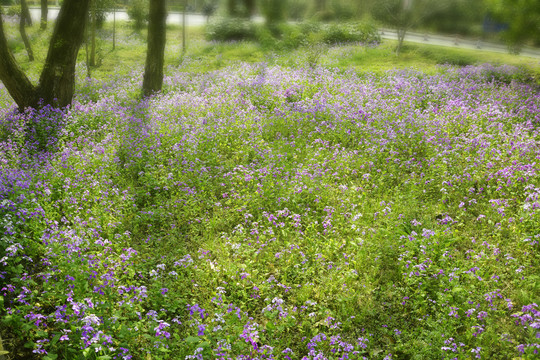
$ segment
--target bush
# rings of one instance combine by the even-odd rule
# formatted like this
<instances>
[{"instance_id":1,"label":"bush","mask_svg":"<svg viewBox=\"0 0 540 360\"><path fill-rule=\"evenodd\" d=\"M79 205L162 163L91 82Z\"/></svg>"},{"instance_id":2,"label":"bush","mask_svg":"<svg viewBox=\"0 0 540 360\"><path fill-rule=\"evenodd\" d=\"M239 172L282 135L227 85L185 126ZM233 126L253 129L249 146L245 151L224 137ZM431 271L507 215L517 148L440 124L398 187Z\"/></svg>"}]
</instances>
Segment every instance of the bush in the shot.
<instances>
[{"instance_id":1,"label":"bush","mask_svg":"<svg viewBox=\"0 0 540 360\"><path fill-rule=\"evenodd\" d=\"M322 37L324 42L330 44L357 42L368 44L377 43L381 40L376 27L370 23L346 23L344 24L333 24L325 26L322 31L323 32Z\"/></svg>"},{"instance_id":2,"label":"bush","mask_svg":"<svg viewBox=\"0 0 540 360\"><path fill-rule=\"evenodd\" d=\"M133 21L134 28L137 30L141 30L148 21L149 10L148 1L146 0L134 0L127 10L128 17Z\"/></svg>"},{"instance_id":3,"label":"bush","mask_svg":"<svg viewBox=\"0 0 540 360\"><path fill-rule=\"evenodd\" d=\"M256 29L253 23L249 20L234 18L225 18L207 25L206 30L206 36L207 40L222 41L231 41L254 40L256 39Z\"/></svg>"},{"instance_id":4,"label":"bush","mask_svg":"<svg viewBox=\"0 0 540 360\"><path fill-rule=\"evenodd\" d=\"M317 23L307 22L293 25L284 23L272 23L264 25L256 26L251 22L243 19L233 18L226 18L214 23L209 24L206 29L206 36L207 40L222 41L256 40L263 48L272 48L284 50L291 49L295 49L307 45L312 46L317 43L331 44L346 43L357 43L372 44L380 42L380 37L376 28L371 22L361 22L341 24L321 25Z\"/></svg>"},{"instance_id":5,"label":"bush","mask_svg":"<svg viewBox=\"0 0 540 360\"><path fill-rule=\"evenodd\" d=\"M307 44L307 39L310 33L302 30L300 26L285 24L278 24L280 25L266 26L258 26L256 33L257 41L263 48L272 48L285 50L290 49L295 49Z\"/></svg>"}]
</instances>

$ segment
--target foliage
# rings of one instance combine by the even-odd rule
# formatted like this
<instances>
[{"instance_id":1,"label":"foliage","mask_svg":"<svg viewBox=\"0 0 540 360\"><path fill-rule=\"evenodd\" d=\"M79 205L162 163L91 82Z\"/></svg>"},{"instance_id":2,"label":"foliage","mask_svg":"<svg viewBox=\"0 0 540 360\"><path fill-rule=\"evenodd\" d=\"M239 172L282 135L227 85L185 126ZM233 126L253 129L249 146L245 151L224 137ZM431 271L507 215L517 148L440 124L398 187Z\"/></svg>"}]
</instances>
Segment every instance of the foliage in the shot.
<instances>
[{"instance_id":1,"label":"foliage","mask_svg":"<svg viewBox=\"0 0 540 360\"><path fill-rule=\"evenodd\" d=\"M457 34L472 36L478 36L482 35L482 23L486 15L486 8L484 0L453 0L450 6L443 8L437 9L432 13L422 22L421 26L427 28L436 33Z\"/></svg>"},{"instance_id":2,"label":"foliage","mask_svg":"<svg viewBox=\"0 0 540 360\"><path fill-rule=\"evenodd\" d=\"M260 4L261 12L265 19L267 25L272 25L280 23L285 21L287 12L288 0L260 0Z\"/></svg>"},{"instance_id":3,"label":"foliage","mask_svg":"<svg viewBox=\"0 0 540 360\"><path fill-rule=\"evenodd\" d=\"M288 0L287 3L288 7L287 8L287 17L292 20L296 21L300 21L305 20L308 12L310 1L306 0Z\"/></svg>"},{"instance_id":4,"label":"foliage","mask_svg":"<svg viewBox=\"0 0 540 360\"><path fill-rule=\"evenodd\" d=\"M330 44L347 43L354 42L368 44L375 44L380 42L380 38L377 27L373 23L365 22L357 22L353 23L336 23L324 26L322 33L322 38L324 42Z\"/></svg>"},{"instance_id":5,"label":"foliage","mask_svg":"<svg viewBox=\"0 0 540 360\"><path fill-rule=\"evenodd\" d=\"M149 5L148 0L133 0L130 5L127 9L127 13L130 19L133 23L134 28L138 31L142 29L148 21L149 9Z\"/></svg>"},{"instance_id":6,"label":"foliage","mask_svg":"<svg viewBox=\"0 0 540 360\"><path fill-rule=\"evenodd\" d=\"M212 0L213 1L208 0L203 3L202 10L203 15L207 17L208 20L216 11L218 7L218 5L216 1Z\"/></svg>"},{"instance_id":7,"label":"foliage","mask_svg":"<svg viewBox=\"0 0 540 360\"><path fill-rule=\"evenodd\" d=\"M265 48L270 49L294 49L304 46L310 46L318 43L333 44L355 43L372 44L376 44L381 41L377 29L371 22L337 23L325 25L320 25L316 23L309 23L287 24L283 23L270 26L257 26L250 22L234 19L222 19L221 21L213 23L207 26L207 39L211 40L224 41L250 40L254 39Z\"/></svg>"},{"instance_id":8,"label":"foliage","mask_svg":"<svg viewBox=\"0 0 540 360\"><path fill-rule=\"evenodd\" d=\"M411 28L416 27L422 24L433 14L449 7L452 3L429 0L384 0L379 2L374 6L373 11L374 17L385 24L396 28L397 32L398 42L396 49L396 55L400 54L405 35Z\"/></svg>"},{"instance_id":9,"label":"foliage","mask_svg":"<svg viewBox=\"0 0 540 360\"><path fill-rule=\"evenodd\" d=\"M231 18L244 18L249 19L253 15L255 10L256 0L224 0L225 5L226 15Z\"/></svg>"},{"instance_id":10,"label":"foliage","mask_svg":"<svg viewBox=\"0 0 540 360\"><path fill-rule=\"evenodd\" d=\"M212 22L206 26L206 37L208 40L221 41L232 41L253 40L255 37L255 26L251 21L244 19L222 18L213 22Z\"/></svg>"},{"instance_id":11,"label":"foliage","mask_svg":"<svg viewBox=\"0 0 540 360\"><path fill-rule=\"evenodd\" d=\"M532 41L535 45L539 45L540 33L540 2L533 0L520 0L516 1L500 0L488 0L487 3L492 14L499 20L510 25L505 34L508 41L519 49L519 46L528 41Z\"/></svg>"},{"instance_id":12,"label":"foliage","mask_svg":"<svg viewBox=\"0 0 540 360\"><path fill-rule=\"evenodd\" d=\"M96 0L95 9L96 7L96 20L97 28L102 29L105 23L106 17L107 12L111 11L115 5L115 4L114 0ZM129 14L127 15L131 18ZM92 7L91 10L92 12Z\"/></svg>"}]
</instances>

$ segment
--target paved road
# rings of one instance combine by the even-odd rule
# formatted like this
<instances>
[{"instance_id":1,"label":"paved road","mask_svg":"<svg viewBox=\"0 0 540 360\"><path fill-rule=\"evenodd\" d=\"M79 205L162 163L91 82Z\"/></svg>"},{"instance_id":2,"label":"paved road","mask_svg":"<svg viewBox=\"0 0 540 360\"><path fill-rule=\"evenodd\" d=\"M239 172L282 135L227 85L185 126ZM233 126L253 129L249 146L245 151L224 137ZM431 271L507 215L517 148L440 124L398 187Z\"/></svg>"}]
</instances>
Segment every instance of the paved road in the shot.
<instances>
[{"instance_id":1,"label":"paved road","mask_svg":"<svg viewBox=\"0 0 540 360\"><path fill-rule=\"evenodd\" d=\"M456 37L436 35L428 35L411 32L407 32L405 39L406 41L467 49L488 51L502 53L508 53L507 47L501 44L478 41ZM200 14L187 14L186 24L190 26L198 26L206 24L206 17ZM521 55L540 60L540 49L527 47L522 50ZM173 24L182 24L182 13L169 13L166 23ZM395 31L390 29L381 29L381 37L387 39L392 39L396 40L397 36ZM124 11L117 11L115 16L117 20L122 21L129 20L128 14ZM30 8L32 18L36 21L39 21L40 15L40 8ZM58 14L58 8L49 8L49 19L55 19ZM113 21L113 13L107 13L107 21ZM263 20L260 16L253 19L257 22L262 22Z\"/></svg>"},{"instance_id":2,"label":"paved road","mask_svg":"<svg viewBox=\"0 0 540 360\"><path fill-rule=\"evenodd\" d=\"M452 37L448 36L421 34L412 32L408 32L405 37L405 41L428 44L443 46L477 50L481 50L502 53L508 53L508 49L505 45L489 42L484 42L480 40L472 40L463 38L456 36ZM536 49L530 47L526 47L521 51L520 55L529 57L540 60L540 49ZM381 29L381 38L397 40L397 36L396 31L389 29Z\"/></svg>"}]
</instances>

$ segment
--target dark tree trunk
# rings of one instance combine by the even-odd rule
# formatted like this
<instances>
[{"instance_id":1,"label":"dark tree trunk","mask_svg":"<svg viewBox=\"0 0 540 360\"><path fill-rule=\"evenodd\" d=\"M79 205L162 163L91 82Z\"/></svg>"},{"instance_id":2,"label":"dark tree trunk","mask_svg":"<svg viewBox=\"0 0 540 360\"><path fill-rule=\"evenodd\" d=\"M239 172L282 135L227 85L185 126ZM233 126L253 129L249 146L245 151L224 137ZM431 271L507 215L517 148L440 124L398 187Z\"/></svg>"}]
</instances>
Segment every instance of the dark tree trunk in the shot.
<instances>
[{"instance_id":1,"label":"dark tree trunk","mask_svg":"<svg viewBox=\"0 0 540 360\"><path fill-rule=\"evenodd\" d=\"M53 34L50 43L47 57L40 78L39 85L34 87L23 71L15 61L6 40L2 21L0 17L0 79L4 84L10 94L17 104L20 110L30 107L38 107L41 102L44 106L48 104L59 107L65 107L71 103L74 91L75 69L77 54L83 38L89 4L89 0L64 0L58 16Z\"/></svg>"},{"instance_id":2,"label":"dark tree trunk","mask_svg":"<svg viewBox=\"0 0 540 360\"><path fill-rule=\"evenodd\" d=\"M166 37L166 0L150 0L147 48L147 53L143 83L143 96L148 96L153 93L161 90L163 81L163 73L164 53Z\"/></svg>"},{"instance_id":3,"label":"dark tree trunk","mask_svg":"<svg viewBox=\"0 0 540 360\"><path fill-rule=\"evenodd\" d=\"M245 14L246 17L249 18L254 15L255 11L255 0L244 0Z\"/></svg>"},{"instance_id":4,"label":"dark tree trunk","mask_svg":"<svg viewBox=\"0 0 540 360\"><path fill-rule=\"evenodd\" d=\"M21 0L21 10L19 26L19 30L28 55L29 61L34 61L34 57L30 41L29 41L25 28L26 14L27 14L29 10L27 5L26 0Z\"/></svg>"},{"instance_id":5,"label":"dark tree trunk","mask_svg":"<svg viewBox=\"0 0 540 360\"><path fill-rule=\"evenodd\" d=\"M24 6L26 7L23 9L22 2L21 0L21 15L22 17L24 11L25 22L26 26L32 26L32 21L31 14L30 14L28 6Z\"/></svg>"},{"instance_id":6,"label":"dark tree trunk","mask_svg":"<svg viewBox=\"0 0 540 360\"><path fill-rule=\"evenodd\" d=\"M238 16L237 9L236 0L227 0L227 13L229 17L234 17Z\"/></svg>"},{"instance_id":7,"label":"dark tree trunk","mask_svg":"<svg viewBox=\"0 0 540 360\"><path fill-rule=\"evenodd\" d=\"M1 80L11 96L19 107L20 110L24 110L27 106L32 106L37 103L37 95L34 87L23 71L16 62L8 46L3 26L2 17L0 13L0 80Z\"/></svg>"},{"instance_id":8,"label":"dark tree trunk","mask_svg":"<svg viewBox=\"0 0 540 360\"><path fill-rule=\"evenodd\" d=\"M64 107L70 104L74 93L75 73L75 66L79 49L84 37L84 31L89 5L89 0L64 0L56 21L55 28L51 40L45 64L40 77L40 81L38 89L38 96L43 100L45 104L52 104L60 107Z\"/></svg>"},{"instance_id":9,"label":"dark tree trunk","mask_svg":"<svg viewBox=\"0 0 540 360\"><path fill-rule=\"evenodd\" d=\"M48 0L41 0L41 18L40 29L45 30L47 26L48 16Z\"/></svg>"}]
</instances>

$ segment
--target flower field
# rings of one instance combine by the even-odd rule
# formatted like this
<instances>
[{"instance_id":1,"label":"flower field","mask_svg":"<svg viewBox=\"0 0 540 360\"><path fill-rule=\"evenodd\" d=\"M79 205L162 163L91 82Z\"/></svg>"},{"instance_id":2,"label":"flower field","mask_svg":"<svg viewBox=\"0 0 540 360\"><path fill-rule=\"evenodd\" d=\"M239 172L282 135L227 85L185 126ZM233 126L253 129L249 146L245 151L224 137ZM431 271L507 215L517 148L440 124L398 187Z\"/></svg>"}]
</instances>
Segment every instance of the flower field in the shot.
<instances>
[{"instance_id":1,"label":"flower field","mask_svg":"<svg viewBox=\"0 0 540 360\"><path fill-rule=\"evenodd\" d=\"M81 86L72 107L64 111L47 108L19 115L8 104L0 109L0 330L8 358L77 359L534 359L540 349L540 198L540 93L519 69L505 66L440 67L434 75L406 69L372 75L310 67L286 67L242 63L205 74L169 69L164 94L138 101L143 73L134 71L129 78L112 77L103 81L89 80Z\"/></svg>"}]
</instances>

